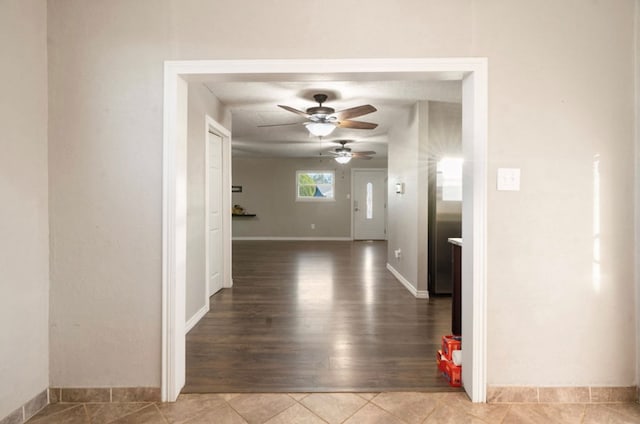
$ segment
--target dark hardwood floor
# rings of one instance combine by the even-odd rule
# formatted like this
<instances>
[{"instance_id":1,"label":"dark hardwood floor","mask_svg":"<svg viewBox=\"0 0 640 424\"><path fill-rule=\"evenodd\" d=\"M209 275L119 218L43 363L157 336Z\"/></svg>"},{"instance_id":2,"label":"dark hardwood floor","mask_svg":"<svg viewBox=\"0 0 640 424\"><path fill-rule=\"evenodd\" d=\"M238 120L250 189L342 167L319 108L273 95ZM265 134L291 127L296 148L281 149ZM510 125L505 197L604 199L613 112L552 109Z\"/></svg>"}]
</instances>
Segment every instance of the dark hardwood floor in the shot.
<instances>
[{"instance_id":1,"label":"dark hardwood floor","mask_svg":"<svg viewBox=\"0 0 640 424\"><path fill-rule=\"evenodd\" d=\"M211 297L211 310L187 336L187 369L185 393L201 392L322 392L437 391L452 390L436 370L435 357L441 336L451 332L451 298L416 299L385 269L387 242L329 242L235 241L233 245L233 288L223 290Z\"/></svg>"}]
</instances>

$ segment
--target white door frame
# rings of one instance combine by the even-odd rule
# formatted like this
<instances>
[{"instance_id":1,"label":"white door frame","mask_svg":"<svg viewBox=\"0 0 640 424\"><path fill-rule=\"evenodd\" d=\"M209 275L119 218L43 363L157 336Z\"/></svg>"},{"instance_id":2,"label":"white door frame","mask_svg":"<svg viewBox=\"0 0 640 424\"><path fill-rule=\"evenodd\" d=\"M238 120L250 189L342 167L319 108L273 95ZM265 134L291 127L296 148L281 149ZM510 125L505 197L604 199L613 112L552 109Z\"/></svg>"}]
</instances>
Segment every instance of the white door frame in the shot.
<instances>
[{"instance_id":1,"label":"white door frame","mask_svg":"<svg viewBox=\"0 0 640 424\"><path fill-rule=\"evenodd\" d=\"M362 171L370 171L385 172L385 175L388 175L388 168L351 168L351 187L350 191L351 203L350 201L351 209L351 239L355 241L355 227L354 200L354 178L356 173ZM387 196L385 196L385 241L387 238L387 229L388 225L387 220L387 207L388 203ZM387 192L387 188L385 188L385 193Z\"/></svg>"},{"instance_id":2,"label":"white door frame","mask_svg":"<svg viewBox=\"0 0 640 424\"><path fill-rule=\"evenodd\" d=\"M464 240L462 277L466 281L473 281L463 288L462 332L465 338L463 377L465 389L474 402L486 402L486 229L488 108L488 64L486 58L413 58L409 59L333 59L249 60L216 60L166 61L164 69L163 180L163 254L162 277L162 369L161 392L163 401L175 401L185 382L185 343L186 215L186 177L187 79L205 75L209 78L231 81L292 81L357 80L364 78L372 80L463 79L463 146L465 161L464 185L463 236Z\"/></svg>"},{"instance_id":3,"label":"white door frame","mask_svg":"<svg viewBox=\"0 0 640 424\"><path fill-rule=\"evenodd\" d=\"M231 132L221 124L208 115L205 115L205 122L205 211L206 216L205 223L205 303L209 310L210 274L210 252L211 250L209 232L210 220L210 174L209 151L210 147L209 136L210 132L222 138L222 187L229 190L223 190L222 194L221 211L230 211L232 202L231 191ZM231 269L231 215L223 212L222 221L223 253L222 265L223 269L221 274L223 288L228 288L232 287Z\"/></svg>"}]
</instances>

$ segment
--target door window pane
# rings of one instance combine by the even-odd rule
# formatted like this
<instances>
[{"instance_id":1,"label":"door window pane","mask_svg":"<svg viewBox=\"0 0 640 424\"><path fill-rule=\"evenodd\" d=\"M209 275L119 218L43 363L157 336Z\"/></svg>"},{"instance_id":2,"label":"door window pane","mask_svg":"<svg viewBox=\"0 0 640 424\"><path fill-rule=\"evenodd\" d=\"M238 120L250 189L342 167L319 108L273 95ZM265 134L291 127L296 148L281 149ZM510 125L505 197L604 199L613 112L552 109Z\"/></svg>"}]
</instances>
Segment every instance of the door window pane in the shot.
<instances>
[{"instance_id":1,"label":"door window pane","mask_svg":"<svg viewBox=\"0 0 640 424\"><path fill-rule=\"evenodd\" d=\"M373 219L373 184L369 181L366 186L366 219Z\"/></svg>"}]
</instances>

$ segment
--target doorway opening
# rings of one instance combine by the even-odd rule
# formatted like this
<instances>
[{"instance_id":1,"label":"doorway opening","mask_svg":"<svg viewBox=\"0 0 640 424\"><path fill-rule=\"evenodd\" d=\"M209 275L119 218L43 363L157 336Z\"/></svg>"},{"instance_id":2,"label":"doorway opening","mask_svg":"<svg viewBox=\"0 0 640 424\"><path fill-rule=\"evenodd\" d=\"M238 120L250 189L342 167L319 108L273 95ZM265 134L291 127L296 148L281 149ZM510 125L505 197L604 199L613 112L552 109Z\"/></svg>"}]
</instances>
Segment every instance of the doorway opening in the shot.
<instances>
[{"instance_id":1,"label":"doorway opening","mask_svg":"<svg viewBox=\"0 0 640 424\"><path fill-rule=\"evenodd\" d=\"M185 329L184 312L186 233L184 226L186 211L184 199L185 189L185 133L187 80L199 79L204 75L225 80L241 81L334 79L417 80L421 79L456 78L462 80L463 94L463 145L465 164L463 180L465 201L463 208L462 232L465 243L462 260L463 281L468 281L463 290L462 332L465 339L463 378L465 389L474 402L484 402L486 398L486 318L486 275L485 268L487 100L487 59L469 58L453 59L412 59L229 61L186 61L165 63L164 123L163 240L163 289L162 398L166 401L175 400L184 384L185 369L184 354ZM230 246L226 246L228 253L224 262L230 264Z\"/></svg>"}]
</instances>

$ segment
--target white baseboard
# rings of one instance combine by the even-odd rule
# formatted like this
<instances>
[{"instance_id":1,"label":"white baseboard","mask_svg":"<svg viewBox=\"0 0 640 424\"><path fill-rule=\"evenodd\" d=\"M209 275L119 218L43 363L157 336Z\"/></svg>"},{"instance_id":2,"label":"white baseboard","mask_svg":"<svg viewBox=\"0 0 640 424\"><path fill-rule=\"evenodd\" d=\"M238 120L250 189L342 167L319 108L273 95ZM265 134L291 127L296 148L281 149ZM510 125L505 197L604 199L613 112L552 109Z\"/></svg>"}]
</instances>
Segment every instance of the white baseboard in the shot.
<instances>
[{"instance_id":1,"label":"white baseboard","mask_svg":"<svg viewBox=\"0 0 640 424\"><path fill-rule=\"evenodd\" d=\"M232 240L237 241L352 241L352 237L233 237Z\"/></svg>"},{"instance_id":2,"label":"white baseboard","mask_svg":"<svg viewBox=\"0 0 640 424\"><path fill-rule=\"evenodd\" d=\"M394 276L399 282L403 284L408 291L416 298L422 298L426 299L429 298L428 291L424 290L418 290L399 272L388 263L387 263L386 267Z\"/></svg>"},{"instance_id":3,"label":"white baseboard","mask_svg":"<svg viewBox=\"0 0 640 424\"><path fill-rule=\"evenodd\" d=\"M199 310L186 322L185 327L185 334L187 334L206 314L209 310L209 299L207 299L205 305Z\"/></svg>"}]
</instances>

